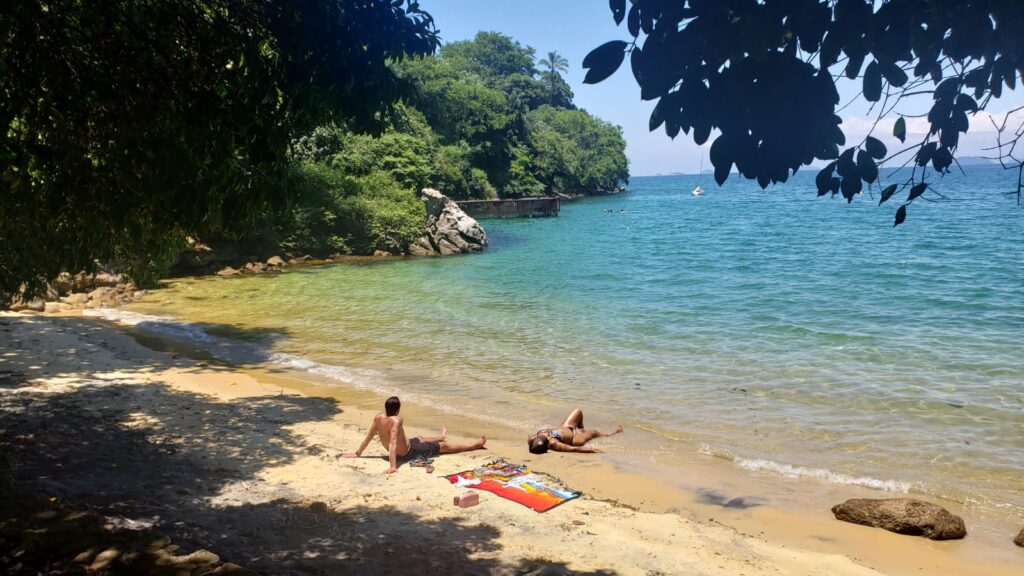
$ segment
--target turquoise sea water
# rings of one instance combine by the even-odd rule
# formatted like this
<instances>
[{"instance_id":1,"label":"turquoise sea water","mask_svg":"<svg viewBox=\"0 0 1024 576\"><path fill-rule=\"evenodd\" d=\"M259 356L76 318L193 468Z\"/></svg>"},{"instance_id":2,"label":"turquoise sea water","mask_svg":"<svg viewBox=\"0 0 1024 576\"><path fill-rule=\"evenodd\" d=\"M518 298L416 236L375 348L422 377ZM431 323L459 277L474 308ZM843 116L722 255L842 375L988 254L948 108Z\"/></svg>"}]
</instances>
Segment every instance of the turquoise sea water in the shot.
<instances>
[{"instance_id":1,"label":"turquoise sea water","mask_svg":"<svg viewBox=\"0 0 1024 576\"><path fill-rule=\"evenodd\" d=\"M841 199L815 198L812 171L766 191L734 177L720 189L708 175L634 178L627 194L565 203L559 218L484 221L492 246L483 255L438 259L398 259L297 270L272 277L186 280L111 315L221 347L228 341L251 339L267 360L351 385L377 390L527 430L581 404L594 424L618 422L658 437L660 450L710 453L756 471L948 497L969 506L1024 516L1024 208L1002 193L1015 187L1015 175L996 168L968 168L968 176L950 175L936 185L949 200L913 203L907 223L893 229L894 203L880 207L866 195L849 205ZM689 195L698 182L707 190L703 197Z\"/></svg>"}]
</instances>

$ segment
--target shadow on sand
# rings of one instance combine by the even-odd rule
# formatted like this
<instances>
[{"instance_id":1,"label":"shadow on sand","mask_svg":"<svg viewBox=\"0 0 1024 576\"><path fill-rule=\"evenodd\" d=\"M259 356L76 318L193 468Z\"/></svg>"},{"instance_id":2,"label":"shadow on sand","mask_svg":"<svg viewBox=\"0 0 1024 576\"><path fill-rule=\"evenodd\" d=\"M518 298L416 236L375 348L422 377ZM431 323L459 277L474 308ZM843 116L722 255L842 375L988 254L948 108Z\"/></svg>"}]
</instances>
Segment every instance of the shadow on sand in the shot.
<instances>
[{"instance_id":1,"label":"shadow on sand","mask_svg":"<svg viewBox=\"0 0 1024 576\"><path fill-rule=\"evenodd\" d=\"M397 508L358 506L334 510L322 503L303 502L302 495L282 492L279 497L257 504L214 506L209 502L223 487L256 478L260 471L320 452L289 429L296 423L330 420L342 411L334 399L282 395L241 398L224 402L157 383L145 385L91 373L90 350L47 349L38 342L12 342L12 323L29 321L34 326L19 325L16 333L46 342L48 330L97 330L102 322L85 319L27 320L0 318L0 502L0 568L11 574L85 573L82 567L97 562L110 543L132 538L144 542L136 556L124 553L101 570L113 574L156 573L161 560L145 551L155 541L167 550L211 550L222 560L268 574L574 574L565 565L527 558L511 566L494 558L501 547L498 528L487 524L471 525L453 519L427 520ZM122 368L149 369L186 368L194 363L155 354L149 366L126 363ZM81 354L76 373L58 373L47 366L56 355ZM44 387L30 379L45 376L78 379L74 387ZM83 522L102 527L103 542ZM191 412L190 425L176 415L183 409ZM178 573L205 574L200 566ZM164 534L177 545L168 547Z\"/></svg>"}]
</instances>

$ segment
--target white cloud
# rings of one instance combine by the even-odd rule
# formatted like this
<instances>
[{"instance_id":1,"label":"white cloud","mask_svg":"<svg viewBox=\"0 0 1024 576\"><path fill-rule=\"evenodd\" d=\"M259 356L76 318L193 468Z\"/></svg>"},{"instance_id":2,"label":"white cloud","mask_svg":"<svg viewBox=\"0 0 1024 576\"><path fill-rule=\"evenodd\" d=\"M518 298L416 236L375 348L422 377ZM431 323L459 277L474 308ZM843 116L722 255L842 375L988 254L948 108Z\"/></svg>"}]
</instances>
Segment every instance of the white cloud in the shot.
<instances>
[{"instance_id":1,"label":"white cloud","mask_svg":"<svg viewBox=\"0 0 1024 576\"><path fill-rule=\"evenodd\" d=\"M969 126L969 133L995 133L996 129L993 124L992 120L1001 125L1007 114L1006 110L994 112L980 111L975 114L968 114ZM841 127L849 140L866 136L874 125L876 119L867 117L849 116L844 118ZM918 135L922 136L928 132L930 125L925 117L906 117L905 121L908 135ZM895 115L879 120L874 129L874 136L892 134L893 127L898 117ZM1010 115L1007 124L1007 129L1012 130L1024 122L1024 110L1018 110Z\"/></svg>"}]
</instances>

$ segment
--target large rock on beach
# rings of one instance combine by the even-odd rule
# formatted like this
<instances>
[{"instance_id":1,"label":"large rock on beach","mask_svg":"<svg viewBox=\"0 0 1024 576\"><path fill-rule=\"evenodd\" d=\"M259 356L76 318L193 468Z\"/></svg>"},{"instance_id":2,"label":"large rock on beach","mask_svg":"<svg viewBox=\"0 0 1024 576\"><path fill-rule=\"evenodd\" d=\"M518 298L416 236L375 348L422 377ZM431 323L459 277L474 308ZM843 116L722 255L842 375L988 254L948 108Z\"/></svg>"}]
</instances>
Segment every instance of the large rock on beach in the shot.
<instances>
[{"instance_id":1,"label":"large rock on beach","mask_svg":"<svg viewBox=\"0 0 1024 576\"><path fill-rule=\"evenodd\" d=\"M966 529L962 519L936 504L908 498L897 498L893 499L852 499L832 507L832 511L838 520L869 526L882 528L899 534L923 536L935 540L960 539L966 537Z\"/></svg>"},{"instance_id":2,"label":"large rock on beach","mask_svg":"<svg viewBox=\"0 0 1024 576\"><path fill-rule=\"evenodd\" d=\"M9 309L15 312L25 311L42 312L45 310L46 302L43 298L34 298L27 301L23 301L17 296L16 299L10 304Z\"/></svg>"},{"instance_id":3,"label":"large rock on beach","mask_svg":"<svg viewBox=\"0 0 1024 576\"><path fill-rule=\"evenodd\" d=\"M286 262L279 256L273 256L266 260L266 265L270 267L276 267L278 268L286 266Z\"/></svg>"},{"instance_id":4,"label":"large rock on beach","mask_svg":"<svg viewBox=\"0 0 1024 576\"><path fill-rule=\"evenodd\" d=\"M89 300L88 294L82 293L72 293L65 298L64 301L67 304L74 307L84 307Z\"/></svg>"},{"instance_id":5,"label":"large rock on beach","mask_svg":"<svg viewBox=\"0 0 1024 576\"><path fill-rule=\"evenodd\" d=\"M1024 547L1024 529L1022 529L1015 538L1014 542L1017 546Z\"/></svg>"},{"instance_id":6,"label":"large rock on beach","mask_svg":"<svg viewBox=\"0 0 1024 576\"><path fill-rule=\"evenodd\" d=\"M71 278L73 292L89 292L95 288L104 287L114 287L123 282L123 276L120 274L114 274L106 272L101 272L93 274L83 272L79 272Z\"/></svg>"},{"instance_id":7,"label":"large rock on beach","mask_svg":"<svg viewBox=\"0 0 1024 576\"><path fill-rule=\"evenodd\" d=\"M66 296L72 292L74 284L73 278L68 272L61 272L53 282L53 286L60 296Z\"/></svg>"},{"instance_id":8,"label":"large rock on beach","mask_svg":"<svg viewBox=\"0 0 1024 576\"><path fill-rule=\"evenodd\" d=\"M427 215L427 225L424 234L407 248L409 254L418 256L437 255L445 255L483 251L488 242L486 233L476 220L469 216L453 201L436 190L425 187L421 193Z\"/></svg>"},{"instance_id":9,"label":"large rock on beach","mask_svg":"<svg viewBox=\"0 0 1024 576\"><path fill-rule=\"evenodd\" d=\"M92 308L116 307L118 304L118 290L114 287L99 287L88 293L88 302L87 307Z\"/></svg>"}]
</instances>

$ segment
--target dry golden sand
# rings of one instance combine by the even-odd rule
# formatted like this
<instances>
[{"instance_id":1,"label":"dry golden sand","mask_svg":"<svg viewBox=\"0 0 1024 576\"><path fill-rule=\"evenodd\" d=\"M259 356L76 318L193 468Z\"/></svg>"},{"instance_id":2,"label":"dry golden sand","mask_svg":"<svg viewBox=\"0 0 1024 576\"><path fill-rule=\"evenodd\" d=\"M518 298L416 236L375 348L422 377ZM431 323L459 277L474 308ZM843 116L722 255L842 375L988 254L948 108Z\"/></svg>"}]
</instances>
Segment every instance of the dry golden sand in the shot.
<instances>
[{"instance_id":1,"label":"dry golden sand","mask_svg":"<svg viewBox=\"0 0 1024 576\"><path fill-rule=\"evenodd\" d=\"M375 573L494 574L511 573L793 575L946 574L1012 574L1020 567L1012 563L968 564L923 541L821 518L796 517L765 506L738 511L694 502L694 498L648 476L632 475L604 463L602 456L562 455L529 456L512 434L497 432L484 451L438 457L433 474L403 465L394 475L385 475L385 450L376 443L358 460L338 458L358 445L381 398L361 391L340 400L316 397L316 388L289 375L228 367L146 347L122 329L92 318L4 315L0 319L0 372L19 375L24 383L16 392L21 410L0 412L0 429L16 427L33 439L18 456L16 480L80 506L130 520L150 522L177 542L211 550L224 560L267 573ZM555 474L587 495L543 515L482 491L480 506L461 510L451 504L457 490L440 476L474 467L501 456ZM413 405L403 408L409 434L436 434L437 415ZM451 442L471 441L479 422L447 421Z\"/></svg>"}]
</instances>

